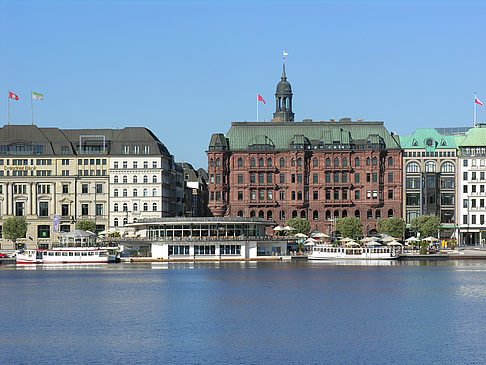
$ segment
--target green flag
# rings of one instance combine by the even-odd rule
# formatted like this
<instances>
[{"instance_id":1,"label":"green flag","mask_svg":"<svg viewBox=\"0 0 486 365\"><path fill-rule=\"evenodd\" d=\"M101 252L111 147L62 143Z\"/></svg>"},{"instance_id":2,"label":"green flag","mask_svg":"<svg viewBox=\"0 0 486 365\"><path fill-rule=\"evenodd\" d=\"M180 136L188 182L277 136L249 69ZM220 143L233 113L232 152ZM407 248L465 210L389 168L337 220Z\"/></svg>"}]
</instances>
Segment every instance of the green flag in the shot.
<instances>
[{"instance_id":1,"label":"green flag","mask_svg":"<svg viewBox=\"0 0 486 365\"><path fill-rule=\"evenodd\" d=\"M35 92L32 92L32 99L37 100L43 100L44 97L43 94Z\"/></svg>"}]
</instances>

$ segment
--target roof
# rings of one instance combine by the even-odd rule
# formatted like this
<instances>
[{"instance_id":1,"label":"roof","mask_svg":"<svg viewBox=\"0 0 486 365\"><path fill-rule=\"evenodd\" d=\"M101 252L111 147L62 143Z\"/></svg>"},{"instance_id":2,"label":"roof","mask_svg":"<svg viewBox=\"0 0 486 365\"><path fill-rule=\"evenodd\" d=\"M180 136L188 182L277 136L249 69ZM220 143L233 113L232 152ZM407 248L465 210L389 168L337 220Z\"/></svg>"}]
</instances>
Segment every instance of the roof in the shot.
<instances>
[{"instance_id":1,"label":"roof","mask_svg":"<svg viewBox=\"0 0 486 365\"><path fill-rule=\"evenodd\" d=\"M454 136L448 135L443 135L439 133L436 129L432 128L424 128L422 129L416 129L411 136L399 136L400 145L402 149L456 149L456 142ZM431 145L427 145L427 141L431 140Z\"/></svg>"},{"instance_id":2,"label":"roof","mask_svg":"<svg viewBox=\"0 0 486 365\"><path fill-rule=\"evenodd\" d=\"M486 146L486 124L477 124L477 126L468 130L465 136L456 136L456 142L459 147L482 147Z\"/></svg>"},{"instance_id":3,"label":"roof","mask_svg":"<svg viewBox=\"0 0 486 365\"><path fill-rule=\"evenodd\" d=\"M398 140L387 131L382 122L352 122L348 119L337 122L287 122L283 123L269 122L234 122L225 137L225 144L222 140L222 134L213 134L210 144L210 149L218 148L214 142L219 142L219 146L227 145L230 150L244 150L262 148L262 142L268 149L283 150L288 150L298 145L309 145L303 148L333 148L337 145L344 145L350 148L359 145L374 147L379 144L388 149L400 149Z\"/></svg>"}]
</instances>

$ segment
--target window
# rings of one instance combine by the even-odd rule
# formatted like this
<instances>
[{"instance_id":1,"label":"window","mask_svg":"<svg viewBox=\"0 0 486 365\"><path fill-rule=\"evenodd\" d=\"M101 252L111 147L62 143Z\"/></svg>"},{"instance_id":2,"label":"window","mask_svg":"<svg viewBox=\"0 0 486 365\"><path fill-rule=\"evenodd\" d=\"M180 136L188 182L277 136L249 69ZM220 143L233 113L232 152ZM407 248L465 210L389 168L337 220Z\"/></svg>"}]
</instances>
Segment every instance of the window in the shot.
<instances>
[{"instance_id":1,"label":"window","mask_svg":"<svg viewBox=\"0 0 486 365\"><path fill-rule=\"evenodd\" d=\"M148 203L144 203L143 206L143 211L148 211Z\"/></svg>"},{"instance_id":2,"label":"window","mask_svg":"<svg viewBox=\"0 0 486 365\"><path fill-rule=\"evenodd\" d=\"M243 191L238 191L237 199L240 201L244 200L243 199Z\"/></svg>"},{"instance_id":3,"label":"window","mask_svg":"<svg viewBox=\"0 0 486 365\"><path fill-rule=\"evenodd\" d=\"M128 183L128 178L125 174L125 176L123 176L123 183Z\"/></svg>"},{"instance_id":4,"label":"window","mask_svg":"<svg viewBox=\"0 0 486 365\"><path fill-rule=\"evenodd\" d=\"M154 188L152 190L152 196L155 197L157 196L157 190L158 189Z\"/></svg>"},{"instance_id":5,"label":"window","mask_svg":"<svg viewBox=\"0 0 486 365\"><path fill-rule=\"evenodd\" d=\"M25 203L23 202L16 202L15 205L15 215L18 216L24 216L25 214Z\"/></svg>"},{"instance_id":6,"label":"window","mask_svg":"<svg viewBox=\"0 0 486 365\"><path fill-rule=\"evenodd\" d=\"M284 190L280 190L280 200L283 201L285 200L285 192Z\"/></svg>"},{"instance_id":7,"label":"window","mask_svg":"<svg viewBox=\"0 0 486 365\"><path fill-rule=\"evenodd\" d=\"M123 212L128 212L128 205L127 203L123 203L122 208Z\"/></svg>"},{"instance_id":8,"label":"window","mask_svg":"<svg viewBox=\"0 0 486 365\"><path fill-rule=\"evenodd\" d=\"M373 166L377 166L377 159L378 158L374 157L372 159L372 164Z\"/></svg>"},{"instance_id":9,"label":"window","mask_svg":"<svg viewBox=\"0 0 486 365\"><path fill-rule=\"evenodd\" d=\"M143 177L143 183L148 183L148 177L149 176L145 175Z\"/></svg>"},{"instance_id":10,"label":"window","mask_svg":"<svg viewBox=\"0 0 486 365\"><path fill-rule=\"evenodd\" d=\"M356 157L355 160L355 166L360 166L360 161L359 157Z\"/></svg>"},{"instance_id":11,"label":"window","mask_svg":"<svg viewBox=\"0 0 486 365\"><path fill-rule=\"evenodd\" d=\"M88 215L88 204L81 204L81 215L85 216Z\"/></svg>"},{"instance_id":12,"label":"window","mask_svg":"<svg viewBox=\"0 0 486 365\"><path fill-rule=\"evenodd\" d=\"M330 172L326 172L325 175L325 181L326 183L330 183L331 181L331 174Z\"/></svg>"},{"instance_id":13,"label":"window","mask_svg":"<svg viewBox=\"0 0 486 365\"><path fill-rule=\"evenodd\" d=\"M122 195L123 197L127 197L128 196L126 187L124 190L123 188Z\"/></svg>"},{"instance_id":14,"label":"window","mask_svg":"<svg viewBox=\"0 0 486 365\"><path fill-rule=\"evenodd\" d=\"M255 177L255 173L250 173L250 183L255 183L256 181Z\"/></svg>"},{"instance_id":15,"label":"window","mask_svg":"<svg viewBox=\"0 0 486 365\"><path fill-rule=\"evenodd\" d=\"M367 219L372 219L372 210L370 209L368 210L367 211Z\"/></svg>"},{"instance_id":16,"label":"window","mask_svg":"<svg viewBox=\"0 0 486 365\"><path fill-rule=\"evenodd\" d=\"M152 183L157 183L157 177L158 176L154 175L152 177Z\"/></svg>"},{"instance_id":17,"label":"window","mask_svg":"<svg viewBox=\"0 0 486 365\"><path fill-rule=\"evenodd\" d=\"M315 156L313 159L313 167L318 167L318 160Z\"/></svg>"},{"instance_id":18,"label":"window","mask_svg":"<svg viewBox=\"0 0 486 365\"><path fill-rule=\"evenodd\" d=\"M375 218L377 219L381 219L381 212L378 208L375 212Z\"/></svg>"},{"instance_id":19,"label":"window","mask_svg":"<svg viewBox=\"0 0 486 365\"><path fill-rule=\"evenodd\" d=\"M61 207L61 215L64 216L64 217L69 215L69 205L67 204L62 204Z\"/></svg>"},{"instance_id":20,"label":"window","mask_svg":"<svg viewBox=\"0 0 486 365\"><path fill-rule=\"evenodd\" d=\"M334 183L339 183L339 173L337 172L335 172L333 176L334 178Z\"/></svg>"},{"instance_id":21,"label":"window","mask_svg":"<svg viewBox=\"0 0 486 365\"><path fill-rule=\"evenodd\" d=\"M259 173L258 176L258 180L259 184L263 184L264 182L264 175L263 173Z\"/></svg>"},{"instance_id":22,"label":"window","mask_svg":"<svg viewBox=\"0 0 486 365\"><path fill-rule=\"evenodd\" d=\"M406 166L406 172L409 173L413 173L420 172L420 167L418 163L416 162L409 162Z\"/></svg>"},{"instance_id":23,"label":"window","mask_svg":"<svg viewBox=\"0 0 486 365\"><path fill-rule=\"evenodd\" d=\"M50 238L50 226L48 225L39 225L38 228L38 238Z\"/></svg>"},{"instance_id":24,"label":"window","mask_svg":"<svg viewBox=\"0 0 486 365\"><path fill-rule=\"evenodd\" d=\"M243 165L243 161L242 158L238 158L237 162L237 166L240 167L244 166Z\"/></svg>"},{"instance_id":25,"label":"window","mask_svg":"<svg viewBox=\"0 0 486 365\"><path fill-rule=\"evenodd\" d=\"M468 172L463 172L463 180L466 181L468 180Z\"/></svg>"},{"instance_id":26,"label":"window","mask_svg":"<svg viewBox=\"0 0 486 365\"><path fill-rule=\"evenodd\" d=\"M377 182L377 173L372 173L372 182Z\"/></svg>"},{"instance_id":27,"label":"window","mask_svg":"<svg viewBox=\"0 0 486 365\"><path fill-rule=\"evenodd\" d=\"M454 164L452 162L446 161L448 162L444 162L441 166L441 172L444 173L454 173L455 169Z\"/></svg>"},{"instance_id":28,"label":"window","mask_svg":"<svg viewBox=\"0 0 486 365\"><path fill-rule=\"evenodd\" d=\"M388 212L388 218L393 218L394 213L393 215L393 209L389 209Z\"/></svg>"},{"instance_id":29,"label":"window","mask_svg":"<svg viewBox=\"0 0 486 365\"><path fill-rule=\"evenodd\" d=\"M326 158L325 163L326 167L330 167L331 166L331 162L330 158Z\"/></svg>"},{"instance_id":30,"label":"window","mask_svg":"<svg viewBox=\"0 0 486 365\"><path fill-rule=\"evenodd\" d=\"M115 174L114 179L114 183L118 183L119 181L117 174L116 176Z\"/></svg>"},{"instance_id":31,"label":"window","mask_svg":"<svg viewBox=\"0 0 486 365\"><path fill-rule=\"evenodd\" d=\"M420 188L420 178L418 177L407 177L406 180L406 188L409 189L416 189Z\"/></svg>"},{"instance_id":32,"label":"window","mask_svg":"<svg viewBox=\"0 0 486 365\"><path fill-rule=\"evenodd\" d=\"M263 158L259 158L258 162L258 166L261 167L265 166L264 165L264 161Z\"/></svg>"},{"instance_id":33,"label":"window","mask_svg":"<svg viewBox=\"0 0 486 365\"><path fill-rule=\"evenodd\" d=\"M347 158L345 157L343 157L342 162L342 166L346 167L347 165Z\"/></svg>"},{"instance_id":34,"label":"window","mask_svg":"<svg viewBox=\"0 0 486 365\"><path fill-rule=\"evenodd\" d=\"M339 160L336 156L336 158L334 158L334 166L337 167L339 166Z\"/></svg>"},{"instance_id":35,"label":"window","mask_svg":"<svg viewBox=\"0 0 486 365\"><path fill-rule=\"evenodd\" d=\"M96 215L98 216L102 216L103 214L103 204L96 204L95 211L96 211Z\"/></svg>"},{"instance_id":36,"label":"window","mask_svg":"<svg viewBox=\"0 0 486 365\"><path fill-rule=\"evenodd\" d=\"M114 212L118 212L119 211L119 207L118 203L114 203Z\"/></svg>"},{"instance_id":37,"label":"window","mask_svg":"<svg viewBox=\"0 0 486 365\"><path fill-rule=\"evenodd\" d=\"M393 198L393 190L388 190L388 199L392 200Z\"/></svg>"},{"instance_id":38,"label":"window","mask_svg":"<svg viewBox=\"0 0 486 365\"><path fill-rule=\"evenodd\" d=\"M242 174L238 174L237 180L238 182L238 184L243 184L243 176Z\"/></svg>"},{"instance_id":39,"label":"window","mask_svg":"<svg viewBox=\"0 0 486 365\"><path fill-rule=\"evenodd\" d=\"M313 191L313 200L318 200L318 191Z\"/></svg>"},{"instance_id":40,"label":"window","mask_svg":"<svg viewBox=\"0 0 486 365\"><path fill-rule=\"evenodd\" d=\"M388 165L389 167L393 166L393 159L394 158L390 157L388 159Z\"/></svg>"},{"instance_id":41,"label":"window","mask_svg":"<svg viewBox=\"0 0 486 365\"><path fill-rule=\"evenodd\" d=\"M314 210L313 213L313 220L318 220L319 216L319 214L317 210Z\"/></svg>"},{"instance_id":42,"label":"window","mask_svg":"<svg viewBox=\"0 0 486 365\"><path fill-rule=\"evenodd\" d=\"M80 191L84 194L87 194L88 192L88 184L82 184L82 191Z\"/></svg>"},{"instance_id":43,"label":"window","mask_svg":"<svg viewBox=\"0 0 486 365\"><path fill-rule=\"evenodd\" d=\"M255 167L255 160L256 159L252 158L250 160L250 165L251 167Z\"/></svg>"},{"instance_id":44,"label":"window","mask_svg":"<svg viewBox=\"0 0 486 365\"><path fill-rule=\"evenodd\" d=\"M303 181L302 176L303 175L299 173L298 175L297 173L297 183L302 183Z\"/></svg>"},{"instance_id":45,"label":"window","mask_svg":"<svg viewBox=\"0 0 486 365\"><path fill-rule=\"evenodd\" d=\"M149 189L145 188L143 190L143 196L146 197L148 196L148 190Z\"/></svg>"},{"instance_id":46,"label":"window","mask_svg":"<svg viewBox=\"0 0 486 365\"><path fill-rule=\"evenodd\" d=\"M128 162L127 161L123 161L122 165L123 163L123 168L126 169L128 168Z\"/></svg>"},{"instance_id":47,"label":"window","mask_svg":"<svg viewBox=\"0 0 486 365\"><path fill-rule=\"evenodd\" d=\"M68 192L68 184L63 184L62 187L62 192L63 194L67 194Z\"/></svg>"},{"instance_id":48,"label":"window","mask_svg":"<svg viewBox=\"0 0 486 365\"><path fill-rule=\"evenodd\" d=\"M256 191L254 190L250 190L250 200L256 200Z\"/></svg>"},{"instance_id":49,"label":"window","mask_svg":"<svg viewBox=\"0 0 486 365\"><path fill-rule=\"evenodd\" d=\"M48 216L48 207L49 203L47 202L39 202L39 216L46 217Z\"/></svg>"},{"instance_id":50,"label":"window","mask_svg":"<svg viewBox=\"0 0 486 365\"><path fill-rule=\"evenodd\" d=\"M436 172L436 163L433 161L427 161L425 165L425 171L428 172Z\"/></svg>"},{"instance_id":51,"label":"window","mask_svg":"<svg viewBox=\"0 0 486 365\"><path fill-rule=\"evenodd\" d=\"M285 165L285 160L282 156L280 159L280 167L284 167Z\"/></svg>"},{"instance_id":52,"label":"window","mask_svg":"<svg viewBox=\"0 0 486 365\"><path fill-rule=\"evenodd\" d=\"M148 168L148 161L143 161L143 168L146 169Z\"/></svg>"},{"instance_id":53,"label":"window","mask_svg":"<svg viewBox=\"0 0 486 365\"><path fill-rule=\"evenodd\" d=\"M153 203L152 206L152 211L157 211L157 203Z\"/></svg>"},{"instance_id":54,"label":"window","mask_svg":"<svg viewBox=\"0 0 486 365\"><path fill-rule=\"evenodd\" d=\"M360 173L355 173L354 175L355 179L353 180L357 183L361 182L360 181Z\"/></svg>"},{"instance_id":55,"label":"window","mask_svg":"<svg viewBox=\"0 0 486 365\"><path fill-rule=\"evenodd\" d=\"M366 180L367 182L371 182L371 175L372 174L368 173L366 175Z\"/></svg>"},{"instance_id":56,"label":"window","mask_svg":"<svg viewBox=\"0 0 486 365\"><path fill-rule=\"evenodd\" d=\"M157 161L153 161L152 164L152 168L156 169L157 167Z\"/></svg>"},{"instance_id":57,"label":"window","mask_svg":"<svg viewBox=\"0 0 486 365\"><path fill-rule=\"evenodd\" d=\"M441 193L441 205L454 205L455 195L454 193Z\"/></svg>"},{"instance_id":58,"label":"window","mask_svg":"<svg viewBox=\"0 0 486 365\"><path fill-rule=\"evenodd\" d=\"M360 198L360 190L356 190L354 191L355 195L354 193L355 197L355 200L359 200Z\"/></svg>"},{"instance_id":59,"label":"window","mask_svg":"<svg viewBox=\"0 0 486 365\"><path fill-rule=\"evenodd\" d=\"M103 185L98 183L95 185L95 189L97 194L101 194L102 192L102 187Z\"/></svg>"},{"instance_id":60,"label":"window","mask_svg":"<svg viewBox=\"0 0 486 365\"><path fill-rule=\"evenodd\" d=\"M347 172L343 172L342 175L342 181L343 183L347 183Z\"/></svg>"},{"instance_id":61,"label":"window","mask_svg":"<svg viewBox=\"0 0 486 365\"><path fill-rule=\"evenodd\" d=\"M468 161L469 160L465 159L463 161L463 166L466 167L468 166Z\"/></svg>"},{"instance_id":62,"label":"window","mask_svg":"<svg viewBox=\"0 0 486 365\"><path fill-rule=\"evenodd\" d=\"M302 166L302 158L298 158L297 161L297 166Z\"/></svg>"},{"instance_id":63,"label":"window","mask_svg":"<svg viewBox=\"0 0 486 365\"><path fill-rule=\"evenodd\" d=\"M313 183L316 183L314 184L318 183L318 174L313 174Z\"/></svg>"},{"instance_id":64,"label":"window","mask_svg":"<svg viewBox=\"0 0 486 365\"><path fill-rule=\"evenodd\" d=\"M388 182L393 182L393 173L388 173Z\"/></svg>"},{"instance_id":65,"label":"window","mask_svg":"<svg viewBox=\"0 0 486 365\"><path fill-rule=\"evenodd\" d=\"M406 205L420 205L420 193L406 193Z\"/></svg>"},{"instance_id":66,"label":"window","mask_svg":"<svg viewBox=\"0 0 486 365\"><path fill-rule=\"evenodd\" d=\"M221 166L221 162L220 158L217 158L215 161L215 165L216 167L220 167Z\"/></svg>"},{"instance_id":67,"label":"window","mask_svg":"<svg viewBox=\"0 0 486 365\"><path fill-rule=\"evenodd\" d=\"M136 212L138 211L138 203L133 203L133 211Z\"/></svg>"},{"instance_id":68,"label":"window","mask_svg":"<svg viewBox=\"0 0 486 365\"><path fill-rule=\"evenodd\" d=\"M267 173L267 183L271 184L273 180L272 173Z\"/></svg>"}]
</instances>

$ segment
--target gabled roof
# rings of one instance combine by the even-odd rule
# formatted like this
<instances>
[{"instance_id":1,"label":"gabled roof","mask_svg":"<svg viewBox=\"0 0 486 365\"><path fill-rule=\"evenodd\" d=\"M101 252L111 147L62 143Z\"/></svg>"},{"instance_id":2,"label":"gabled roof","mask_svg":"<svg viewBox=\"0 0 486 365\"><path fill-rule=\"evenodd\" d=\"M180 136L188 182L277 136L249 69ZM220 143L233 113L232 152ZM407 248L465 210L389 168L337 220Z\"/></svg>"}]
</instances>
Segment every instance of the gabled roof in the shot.
<instances>
[{"instance_id":1,"label":"gabled roof","mask_svg":"<svg viewBox=\"0 0 486 365\"><path fill-rule=\"evenodd\" d=\"M424 128L422 129L416 129L411 136L399 136L400 143L401 149L425 149L429 148L436 149L452 149L456 148L456 142L454 136L448 135L441 135L436 129L430 128ZM431 138L433 143L430 147L425 142Z\"/></svg>"}]
</instances>

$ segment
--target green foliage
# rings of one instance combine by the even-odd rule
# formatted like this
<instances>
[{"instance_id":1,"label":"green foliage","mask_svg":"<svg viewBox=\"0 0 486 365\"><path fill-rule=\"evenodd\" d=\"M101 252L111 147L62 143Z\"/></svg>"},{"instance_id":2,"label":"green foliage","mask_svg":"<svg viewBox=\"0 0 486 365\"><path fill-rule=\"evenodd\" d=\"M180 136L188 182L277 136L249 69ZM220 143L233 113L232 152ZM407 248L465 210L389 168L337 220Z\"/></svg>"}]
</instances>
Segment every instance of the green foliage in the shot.
<instances>
[{"instance_id":1,"label":"green foliage","mask_svg":"<svg viewBox=\"0 0 486 365\"><path fill-rule=\"evenodd\" d=\"M347 217L343 218L336 219L336 231L340 233L341 236L345 237L354 238L358 238L363 237L363 227L362 223L360 219L356 217Z\"/></svg>"},{"instance_id":2,"label":"green foliage","mask_svg":"<svg viewBox=\"0 0 486 365\"><path fill-rule=\"evenodd\" d=\"M420 250L420 254L427 254L427 249L428 243L426 242L422 242L421 245Z\"/></svg>"},{"instance_id":3,"label":"green foliage","mask_svg":"<svg viewBox=\"0 0 486 365\"><path fill-rule=\"evenodd\" d=\"M108 237L119 238L121 236L120 233L121 232L112 232L114 233L110 233L108 236Z\"/></svg>"},{"instance_id":4,"label":"green foliage","mask_svg":"<svg viewBox=\"0 0 486 365\"><path fill-rule=\"evenodd\" d=\"M440 221L439 217L431 215L424 215L413 219L411 222L411 229L416 232L420 233L421 237L425 238L426 237L432 236L436 237L439 231L440 227Z\"/></svg>"},{"instance_id":5,"label":"green foliage","mask_svg":"<svg viewBox=\"0 0 486 365\"><path fill-rule=\"evenodd\" d=\"M285 223L285 225L289 226L295 229L295 231L291 231L291 233L299 233L308 234L308 233L310 229L310 225L308 221L304 218L289 218Z\"/></svg>"},{"instance_id":6,"label":"green foliage","mask_svg":"<svg viewBox=\"0 0 486 365\"><path fill-rule=\"evenodd\" d=\"M2 233L4 238L12 240L15 243L18 238L25 238L27 229L27 224L25 219L21 217L11 217L13 218L8 218L4 221L2 229Z\"/></svg>"},{"instance_id":7,"label":"green foliage","mask_svg":"<svg viewBox=\"0 0 486 365\"><path fill-rule=\"evenodd\" d=\"M95 232L95 225L94 221L88 220L81 220L76 223L75 228L79 230Z\"/></svg>"},{"instance_id":8,"label":"green foliage","mask_svg":"<svg viewBox=\"0 0 486 365\"><path fill-rule=\"evenodd\" d=\"M384 233L396 238L400 238L404 236L406 225L404 218L386 218L384 219L379 219L377 222L377 231L380 233Z\"/></svg>"}]
</instances>

